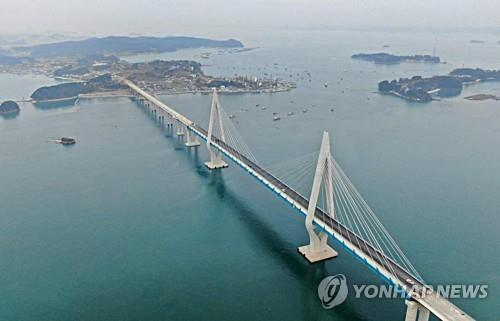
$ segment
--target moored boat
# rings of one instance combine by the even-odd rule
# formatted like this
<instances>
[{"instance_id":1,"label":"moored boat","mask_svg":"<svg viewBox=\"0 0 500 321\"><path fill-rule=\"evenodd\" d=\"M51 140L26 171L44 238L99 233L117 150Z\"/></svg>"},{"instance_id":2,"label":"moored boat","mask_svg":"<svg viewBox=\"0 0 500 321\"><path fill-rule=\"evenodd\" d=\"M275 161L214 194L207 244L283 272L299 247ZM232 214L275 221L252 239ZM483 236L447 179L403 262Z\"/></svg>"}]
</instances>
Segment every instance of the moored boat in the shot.
<instances>
[{"instance_id":1,"label":"moored boat","mask_svg":"<svg viewBox=\"0 0 500 321\"><path fill-rule=\"evenodd\" d=\"M60 140L60 144L65 145L72 145L76 144L76 140L74 138L66 137L62 137Z\"/></svg>"}]
</instances>

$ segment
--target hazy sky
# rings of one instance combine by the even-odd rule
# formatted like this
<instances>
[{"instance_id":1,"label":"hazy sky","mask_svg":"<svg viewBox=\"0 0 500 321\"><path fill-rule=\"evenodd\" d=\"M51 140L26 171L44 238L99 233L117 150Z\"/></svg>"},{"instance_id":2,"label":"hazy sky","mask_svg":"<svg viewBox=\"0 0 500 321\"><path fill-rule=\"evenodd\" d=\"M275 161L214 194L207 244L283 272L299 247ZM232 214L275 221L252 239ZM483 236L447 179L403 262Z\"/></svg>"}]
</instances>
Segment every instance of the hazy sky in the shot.
<instances>
[{"instance_id":1,"label":"hazy sky","mask_svg":"<svg viewBox=\"0 0 500 321\"><path fill-rule=\"evenodd\" d=\"M239 0L111 0L0 0L0 34L30 33L39 32L78 32L84 34L182 34L205 35L211 33L206 30L223 27L231 28L254 27L291 28L321 28L406 27L412 26L451 27L500 27L500 0L249 0L245 1Z\"/></svg>"}]
</instances>

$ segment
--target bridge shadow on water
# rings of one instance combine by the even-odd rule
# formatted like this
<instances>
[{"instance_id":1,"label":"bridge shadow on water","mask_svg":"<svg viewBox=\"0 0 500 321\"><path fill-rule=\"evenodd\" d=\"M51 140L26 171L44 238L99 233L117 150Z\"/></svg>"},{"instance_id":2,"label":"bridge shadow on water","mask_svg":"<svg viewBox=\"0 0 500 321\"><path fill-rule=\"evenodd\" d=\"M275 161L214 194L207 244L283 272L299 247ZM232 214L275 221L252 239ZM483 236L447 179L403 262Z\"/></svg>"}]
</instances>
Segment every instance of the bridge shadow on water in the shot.
<instances>
[{"instance_id":1,"label":"bridge shadow on water","mask_svg":"<svg viewBox=\"0 0 500 321\"><path fill-rule=\"evenodd\" d=\"M302 285L302 318L305 320L313 320L324 319L326 314L333 314L343 320L351 320L355 321L367 320L360 316L346 303L332 310L324 310L321 306L320 302L317 296L317 286L323 278L333 274L327 269L326 262L321 262L314 264L309 264L296 250L296 245L292 244L284 239L278 231L272 227L270 223L263 220L259 214L251 209L245 201L228 187L225 180L223 171L219 170L211 171L207 169L199 158L198 148L188 151L188 157L196 170L197 174L201 177L208 180L208 184L212 189L217 197L233 207L242 226L247 229L253 240L259 247L261 251L266 253L268 257L273 257L280 266L290 272L294 279Z\"/></svg>"}]
</instances>

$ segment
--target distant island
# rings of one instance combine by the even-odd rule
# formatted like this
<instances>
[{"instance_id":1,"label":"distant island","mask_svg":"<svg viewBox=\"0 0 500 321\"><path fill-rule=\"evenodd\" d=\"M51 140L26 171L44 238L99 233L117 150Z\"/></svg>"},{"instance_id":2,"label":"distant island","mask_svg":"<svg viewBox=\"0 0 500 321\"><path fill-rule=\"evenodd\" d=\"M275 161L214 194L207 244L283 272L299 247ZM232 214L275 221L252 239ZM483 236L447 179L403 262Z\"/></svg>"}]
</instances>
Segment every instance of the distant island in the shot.
<instances>
[{"instance_id":1,"label":"distant island","mask_svg":"<svg viewBox=\"0 0 500 321\"><path fill-rule=\"evenodd\" d=\"M0 104L0 115L14 115L19 113L20 112L20 108L19 106L16 102L9 100L8 101L4 101L4 102Z\"/></svg>"},{"instance_id":2,"label":"distant island","mask_svg":"<svg viewBox=\"0 0 500 321\"><path fill-rule=\"evenodd\" d=\"M385 94L389 94L414 102L429 102L439 97L450 97L459 95L462 91L464 85L474 84L479 82L496 81L500 81L500 70L489 70L466 68L460 68L454 70L447 75L443 76L436 76L425 78L419 76L415 76L411 78L402 78L390 81L386 80L379 82L378 87L379 92Z\"/></svg>"},{"instance_id":3,"label":"distant island","mask_svg":"<svg viewBox=\"0 0 500 321\"><path fill-rule=\"evenodd\" d=\"M83 40L67 41L29 46L19 47L15 47L13 51L17 53L22 53L32 58L46 58L64 56L80 56L113 54L137 54L151 52L173 52L181 49L204 48L240 48L244 47L243 43L235 39L223 40L213 40L204 38L188 37L137 37L115 36L100 38L92 38Z\"/></svg>"},{"instance_id":4,"label":"distant island","mask_svg":"<svg viewBox=\"0 0 500 321\"><path fill-rule=\"evenodd\" d=\"M218 48L233 53L253 49L244 47L243 43L234 39L220 40L192 37L133 37L111 36L100 38L92 38L81 40L66 41L9 48L0 48L0 73L13 73L40 74L53 77L53 71L61 65L80 64L80 60L87 60L92 59L96 61L95 57L112 57L118 62L118 55L130 55L146 53L154 53L171 52L183 49L210 48Z\"/></svg>"},{"instance_id":5,"label":"distant island","mask_svg":"<svg viewBox=\"0 0 500 321\"><path fill-rule=\"evenodd\" d=\"M385 80L378 84L379 93L391 94L413 102L429 102L433 100L433 95L441 97L449 97L459 95L462 90L462 83L454 77L448 76L436 76L428 78L423 78L420 76L413 76L415 77L389 81Z\"/></svg>"},{"instance_id":6,"label":"distant island","mask_svg":"<svg viewBox=\"0 0 500 321\"><path fill-rule=\"evenodd\" d=\"M411 63L440 63L440 58L436 56L426 55L399 56L387 53L359 53L351 56L352 59L357 59L374 62L376 64L383 64L388 65L399 64L404 62Z\"/></svg>"}]
</instances>

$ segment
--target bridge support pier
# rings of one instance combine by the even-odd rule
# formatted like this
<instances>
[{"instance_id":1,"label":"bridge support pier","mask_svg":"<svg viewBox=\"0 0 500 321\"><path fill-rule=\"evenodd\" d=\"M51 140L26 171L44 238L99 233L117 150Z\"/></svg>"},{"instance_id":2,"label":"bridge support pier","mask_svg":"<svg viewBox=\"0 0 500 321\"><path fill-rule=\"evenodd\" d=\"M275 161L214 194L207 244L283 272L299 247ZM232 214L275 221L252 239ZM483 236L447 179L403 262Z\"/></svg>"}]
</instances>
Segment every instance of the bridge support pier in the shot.
<instances>
[{"instance_id":1,"label":"bridge support pier","mask_svg":"<svg viewBox=\"0 0 500 321\"><path fill-rule=\"evenodd\" d=\"M406 300L405 303L407 306L407 310L406 314L405 321L416 321L417 317L418 309L418 303L417 303L414 301L410 300Z\"/></svg>"},{"instance_id":2,"label":"bridge support pier","mask_svg":"<svg viewBox=\"0 0 500 321\"><path fill-rule=\"evenodd\" d=\"M417 302L413 300L406 300L405 303L407 306L407 310L406 314L405 321L417 321L417 313L418 315L418 321L428 321L430 316L430 311L423 306Z\"/></svg>"},{"instance_id":3,"label":"bridge support pier","mask_svg":"<svg viewBox=\"0 0 500 321\"><path fill-rule=\"evenodd\" d=\"M419 308L419 314L418 321L427 321L429 320L430 312L425 307L421 306Z\"/></svg>"},{"instance_id":4,"label":"bridge support pier","mask_svg":"<svg viewBox=\"0 0 500 321\"><path fill-rule=\"evenodd\" d=\"M183 136L185 135L183 126L178 119L176 122L176 135L179 136Z\"/></svg>"},{"instance_id":5,"label":"bridge support pier","mask_svg":"<svg viewBox=\"0 0 500 321\"><path fill-rule=\"evenodd\" d=\"M186 141L185 146L188 147L195 147L200 145L200 142L197 136L190 130L186 127L185 129L186 133Z\"/></svg>"},{"instance_id":6,"label":"bridge support pier","mask_svg":"<svg viewBox=\"0 0 500 321\"><path fill-rule=\"evenodd\" d=\"M328 235L323 232L316 234L317 240L313 241L308 245L302 246L298 248L299 253L303 255L310 263L314 263L330 259L339 256L337 252L327 244Z\"/></svg>"},{"instance_id":7,"label":"bridge support pier","mask_svg":"<svg viewBox=\"0 0 500 321\"><path fill-rule=\"evenodd\" d=\"M171 137L173 136L173 132L172 127L170 124L167 124L166 128L165 126L165 137Z\"/></svg>"},{"instance_id":8,"label":"bridge support pier","mask_svg":"<svg viewBox=\"0 0 500 321\"><path fill-rule=\"evenodd\" d=\"M315 231L314 220L318 199L322 185L323 178L325 178L324 186L327 197L327 212L333 219L334 215L333 189L330 145L330 141L328 132L324 132L320 151L312 188L305 224L306 229L310 237L310 241L309 245L299 247L298 250L310 263L314 263L336 257L339 254L327 244L328 235L322 231L318 232Z\"/></svg>"},{"instance_id":9,"label":"bridge support pier","mask_svg":"<svg viewBox=\"0 0 500 321\"><path fill-rule=\"evenodd\" d=\"M211 160L207 162L205 162L205 166L209 169L212 170L216 169L227 168L229 165L225 162L223 161L220 153L216 153L210 150Z\"/></svg>"}]
</instances>

